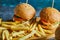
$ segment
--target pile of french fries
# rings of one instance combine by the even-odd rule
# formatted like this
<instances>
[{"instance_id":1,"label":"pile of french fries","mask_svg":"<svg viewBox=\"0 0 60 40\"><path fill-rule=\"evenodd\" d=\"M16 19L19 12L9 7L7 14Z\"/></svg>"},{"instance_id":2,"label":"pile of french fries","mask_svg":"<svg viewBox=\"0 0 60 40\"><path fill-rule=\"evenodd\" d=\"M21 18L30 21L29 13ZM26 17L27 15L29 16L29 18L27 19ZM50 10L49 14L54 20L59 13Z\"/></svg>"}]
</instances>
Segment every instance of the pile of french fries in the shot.
<instances>
[{"instance_id":1,"label":"pile of french fries","mask_svg":"<svg viewBox=\"0 0 60 40\"><path fill-rule=\"evenodd\" d=\"M48 35L53 33L49 30L45 29L44 30L39 23L37 26L37 23L32 24L34 23L30 24L29 21L20 23L18 22L5 22L1 20L3 19L0 19L0 39L3 40L30 40L37 39L35 40L42 38L44 38Z\"/></svg>"}]
</instances>

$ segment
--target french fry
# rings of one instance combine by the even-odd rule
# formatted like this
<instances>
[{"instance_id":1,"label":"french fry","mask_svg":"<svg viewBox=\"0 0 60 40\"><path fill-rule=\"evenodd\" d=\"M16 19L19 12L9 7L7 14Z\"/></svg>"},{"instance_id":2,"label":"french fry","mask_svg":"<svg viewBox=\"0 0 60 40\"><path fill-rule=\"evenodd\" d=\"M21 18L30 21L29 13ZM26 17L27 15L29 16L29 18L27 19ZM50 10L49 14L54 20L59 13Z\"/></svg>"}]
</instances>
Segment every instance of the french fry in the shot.
<instances>
[{"instance_id":1,"label":"french fry","mask_svg":"<svg viewBox=\"0 0 60 40\"><path fill-rule=\"evenodd\" d=\"M24 24L28 26L29 25L30 27L30 25L29 21L24 22L21 24Z\"/></svg>"},{"instance_id":2,"label":"french fry","mask_svg":"<svg viewBox=\"0 0 60 40\"><path fill-rule=\"evenodd\" d=\"M2 22L2 24L12 25L16 25L16 23L14 22Z\"/></svg>"},{"instance_id":3,"label":"french fry","mask_svg":"<svg viewBox=\"0 0 60 40\"><path fill-rule=\"evenodd\" d=\"M44 28L44 32L48 34L52 34L51 30L45 30Z\"/></svg>"},{"instance_id":4,"label":"french fry","mask_svg":"<svg viewBox=\"0 0 60 40\"><path fill-rule=\"evenodd\" d=\"M40 34L36 32L35 34L39 37L41 37L41 35ZM38 27L36 27L36 30L38 30Z\"/></svg>"},{"instance_id":5,"label":"french fry","mask_svg":"<svg viewBox=\"0 0 60 40\"><path fill-rule=\"evenodd\" d=\"M9 39L12 40L13 39L12 36L9 36Z\"/></svg>"},{"instance_id":6,"label":"french fry","mask_svg":"<svg viewBox=\"0 0 60 40\"><path fill-rule=\"evenodd\" d=\"M24 33L24 31L20 31L18 32L14 32L13 31L12 36L17 36Z\"/></svg>"},{"instance_id":7,"label":"french fry","mask_svg":"<svg viewBox=\"0 0 60 40\"><path fill-rule=\"evenodd\" d=\"M6 40L9 40L9 34L8 30L4 30L3 32L5 36Z\"/></svg>"},{"instance_id":8,"label":"french fry","mask_svg":"<svg viewBox=\"0 0 60 40\"><path fill-rule=\"evenodd\" d=\"M23 40L27 39L33 35L34 35L36 31L34 29L31 33L19 39L19 40Z\"/></svg>"},{"instance_id":9,"label":"french fry","mask_svg":"<svg viewBox=\"0 0 60 40\"><path fill-rule=\"evenodd\" d=\"M37 30L35 31L38 33L43 37L45 37L45 35L41 32Z\"/></svg>"},{"instance_id":10,"label":"french fry","mask_svg":"<svg viewBox=\"0 0 60 40\"><path fill-rule=\"evenodd\" d=\"M2 27L0 27L0 40L5 40L4 39L4 36L3 39L2 38L2 34L3 36L5 35L1 32L6 29Z\"/></svg>"},{"instance_id":11,"label":"french fry","mask_svg":"<svg viewBox=\"0 0 60 40\"><path fill-rule=\"evenodd\" d=\"M19 36L17 37L21 38L25 36L24 34L17 35Z\"/></svg>"},{"instance_id":12,"label":"french fry","mask_svg":"<svg viewBox=\"0 0 60 40\"><path fill-rule=\"evenodd\" d=\"M10 29L11 25L2 24L2 27Z\"/></svg>"},{"instance_id":13,"label":"french fry","mask_svg":"<svg viewBox=\"0 0 60 40\"><path fill-rule=\"evenodd\" d=\"M30 26L31 29L33 26L33 22Z\"/></svg>"},{"instance_id":14,"label":"french fry","mask_svg":"<svg viewBox=\"0 0 60 40\"><path fill-rule=\"evenodd\" d=\"M37 24L36 23L32 26L31 31L35 29Z\"/></svg>"},{"instance_id":15,"label":"french fry","mask_svg":"<svg viewBox=\"0 0 60 40\"><path fill-rule=\"evenodd\" d=\"M2 40L5 40L5 35L3 31L2 36Z\"/></svg>"},{"instance_id":16,"label":"french fry","mask_svg":"<svg viewBox=\"0 0 60 40\"><path fill-rule=\"evenodd\" d=\"M15 30L29 30L29 28L27 27L21 27L14 25L10 25L2 24L2 27L4 27L8 29Z\"/></svg>"},{"instance_id":17,"label":"french fry","mask_svg":"<svg viewBox=\"0 0 60 40\"><path fill-rule=\"evenodd\" d=\"M21 30L29 30L29 28L27 27L21 27L13 26L12 25L11 30L16 30L14 31Z\"/></svg>"},{"instance_id":18,"label":"french fry","mask_svg":"<svg viewBox=\"0 0 60 40\"><path fill-rule=\"evenodd\" d=\"M41 37L41 33L40 35L37 31L35 34L39 37Z\"/></svg>"},{"instance_id":19,"label":"french fry","mask_svg":"<svg viewBox=\"0 0 60 40\"><path fill-rule=\"evenodd\" d=\"M0 26L0 30L6 29L7 28L1 27Z\"/></svg>"},{"instance_id":20,"label":"french fry","mask_svg":"<svg viewBox=\"0 0 60 40\"><path fill-rule=\"evenodd\" d=\"M39 27L34 28L39 31L38 28Z\"/></svg>"},{"instance_id":21,"label":"french fry","mask_svg":"<svg viewBox=\"0 0 60 40\"><path fill-rule=\"evenodd\" d=\"M15 25L15 26L17 26L17 27L25 27L25 25L24 24L18 24L18 25ZM14 25L13 26L14 26Z\"/></svg>"},{"instance_id":22,"label":"french fry","mask_svg":"<svg viewBox=\"0 0 60 40\"><path fill-rule=\"evenodd\" d=\"M14 38L11 40L19 40L19 38Z\"/></svg>"},{"instance_id":23,"label":"french fry","mask_svg":"<svg viewBox=\"0 0 60 40\"><path fill-rule=\"evenodd\" d=\"M36 36L32 37L26 40L40 40L40 37L34 37Z\"/></svg>"},{"instance_id":24,"label":"french fry","mask_svg":"<svg viewBox=\"0 0 60 40\"><path fill-rule=\"evenodd\" d=\"M39 24L38 27L40 31L43 35L46 35L43 29Z\"/></svg>"}]
</instances>

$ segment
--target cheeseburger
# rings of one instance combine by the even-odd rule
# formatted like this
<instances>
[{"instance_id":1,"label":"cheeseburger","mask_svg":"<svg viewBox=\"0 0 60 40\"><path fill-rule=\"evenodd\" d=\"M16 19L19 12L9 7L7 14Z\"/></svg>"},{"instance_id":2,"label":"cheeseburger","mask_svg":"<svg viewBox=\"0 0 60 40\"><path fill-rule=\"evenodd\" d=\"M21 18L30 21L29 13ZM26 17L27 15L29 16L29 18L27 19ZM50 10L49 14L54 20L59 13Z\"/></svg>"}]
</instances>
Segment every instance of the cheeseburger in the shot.
<instances>
[{"instance_id":1,"label":"cheeseburger","mask_svg":"<svg viewBox=\"0 0 60 40\"><path fill-rule=\"evenodd\" d=\"M42 26L44 29L51 30L52 34L54 34L57 27L58 27L60 20L60 14L58 10L54 8L48 7L46 8L45 8L40 12L40 16L41 20L40 21L44 24Z\"/></svg>"},{"instance_id":2,"label":"cheeseburger","mask_svg":"<svg viewBox=\"0 0 60 40\"><path fill-rule=\"evenodd\" d=\"M17 5L15 9L14 10L14 19L13 17L14 21L18 20L16 21L28 20L32 19L34 16L36 12L34 8L29 4L25 3L24 3Z\"/></svg>"},{"instance_id":3,"label":"cheeseburger","mask_svg":"<svg viewBox=\"0 0 60 40\"><path fill-rule=\"evenodd\" d=\"M54 8L48 7L49 8L44 8L41 12L40 14L41 20L44 24L53 24L60 21L60 14L58 10Z\"/></svg>"}]
</instances>

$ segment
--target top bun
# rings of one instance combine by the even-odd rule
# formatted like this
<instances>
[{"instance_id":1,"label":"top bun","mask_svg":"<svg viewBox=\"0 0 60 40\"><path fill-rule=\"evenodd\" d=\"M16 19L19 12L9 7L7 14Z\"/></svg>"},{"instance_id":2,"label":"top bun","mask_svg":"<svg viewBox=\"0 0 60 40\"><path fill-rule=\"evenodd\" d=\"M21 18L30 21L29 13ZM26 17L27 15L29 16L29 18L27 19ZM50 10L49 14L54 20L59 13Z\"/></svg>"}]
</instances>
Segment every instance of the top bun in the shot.
<instances>
[{"instance_id":1,"label":"top bun","mask_svg":"<svg viewBox=\"0 0 60 40\"><path fill-rule=\"evenodd\" d=\"M14 11L16 13L14 14L24 19L29 20L32 18L34 17L32 16L34 16L36 12L34 8L30 5L26 3L22 3L22 4L17 5Z\"/></svg>"},{"instance_id":2,"label":"top bun","mask_svg":"<svg viewBox=\"0 0 60 40\"><path fill-rule=\"evenodd\" d=\"M43 23L52 24L60 21L60 14L58 10L54 8L48 7L49 8L44 8L40 13L41 20Z\"/></svg>"}]
</instances>

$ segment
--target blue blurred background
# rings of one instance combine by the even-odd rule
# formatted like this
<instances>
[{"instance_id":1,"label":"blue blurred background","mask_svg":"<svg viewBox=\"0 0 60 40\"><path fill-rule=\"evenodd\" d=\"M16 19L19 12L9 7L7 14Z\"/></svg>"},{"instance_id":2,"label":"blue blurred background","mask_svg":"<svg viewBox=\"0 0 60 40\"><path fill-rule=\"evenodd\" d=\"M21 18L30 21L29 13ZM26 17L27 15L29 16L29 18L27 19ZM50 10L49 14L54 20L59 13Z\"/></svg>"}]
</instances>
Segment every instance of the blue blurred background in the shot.
<instances>
[{"instance_id":1,"label":"blue blurred background","mask_svg":"<svg viewBox=\"0 0 60 40\"><path fill-rule=\"evenodd\" d=\"M25 3L27 1L25 0L0 0L0 18L2 18L4 20L11 20L13 17L14 13L14 9L16 6L17 5L21 3ZM39 12L42 11L40 10L46 7L51 7L52 3L52 0L29 0L28 3L32 5L36 10L37 12L36 11L36 16L39 16ZM55 8L59 10L60 10L60 0L55 0L54 7Z\"/></svg>"}]
</instances>

